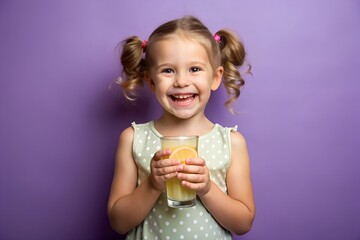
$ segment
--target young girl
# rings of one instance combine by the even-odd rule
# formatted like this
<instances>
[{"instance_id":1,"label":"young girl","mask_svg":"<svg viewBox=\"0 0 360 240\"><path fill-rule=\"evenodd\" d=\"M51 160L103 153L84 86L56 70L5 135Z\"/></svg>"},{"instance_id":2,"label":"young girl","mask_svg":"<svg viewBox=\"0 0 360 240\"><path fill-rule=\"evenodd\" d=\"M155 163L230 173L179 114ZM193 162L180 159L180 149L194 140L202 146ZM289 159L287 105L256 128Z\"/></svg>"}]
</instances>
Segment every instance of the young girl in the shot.
<instances>
[{"instance_id":1,"label":"young girl","mask_svg":"<svg viewBox=\"0 0 360 240\"><path fill-rule=\"evenodd\" d=\"M245 54L244 47L235 35L227 30L220 30L214 35L195 17L185 17L162 24L151 35L148 41L143 41L135 36L124 41L121 60L126 78L121 83L127 97L133 99L135 89L145 81L155 95L163 110L162 115L156 120L141 124L133 124L121 133L117 153L113 180L108 203L108 214L112 227L121 234L128 233L127 239L231 239L231 233L242 235L251 229L255 214L255 208L250 173L250 164L246 143L242 135L234 128L228 128L212 122L206 117L204 112L212 91L217 90L222 81L230 96L226 104L227 108L240 95L240 87L245 83L237 69L244 63ZM160 136L199 135L199 157L187 159L185 165L173 159L163 159L170 154L171 150L161 150ZM183 186L195 190L197 194L196 206L188 208L171 208L166 205L165 181L173 177L180 179Z\"/></svg>"}]
</instances>

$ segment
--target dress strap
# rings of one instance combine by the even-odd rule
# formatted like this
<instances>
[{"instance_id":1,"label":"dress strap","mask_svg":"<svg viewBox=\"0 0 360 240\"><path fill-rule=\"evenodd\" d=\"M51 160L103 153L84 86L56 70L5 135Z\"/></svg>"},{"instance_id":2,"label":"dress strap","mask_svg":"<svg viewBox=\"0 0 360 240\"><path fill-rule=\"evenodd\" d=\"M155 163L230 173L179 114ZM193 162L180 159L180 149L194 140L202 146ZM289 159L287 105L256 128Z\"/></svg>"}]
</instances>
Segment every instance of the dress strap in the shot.
<instances>
[{"instance_id":1,"label":"dress strap","mask_svg":"<svg viewBox=\"0 0 360 240\"><path fill-rule=\"evenodd\" d=\"M232 133L233 132L236 132L238 128L238 125L235 125L235 126L231 128Z\"/></svg>"}]
</instances>

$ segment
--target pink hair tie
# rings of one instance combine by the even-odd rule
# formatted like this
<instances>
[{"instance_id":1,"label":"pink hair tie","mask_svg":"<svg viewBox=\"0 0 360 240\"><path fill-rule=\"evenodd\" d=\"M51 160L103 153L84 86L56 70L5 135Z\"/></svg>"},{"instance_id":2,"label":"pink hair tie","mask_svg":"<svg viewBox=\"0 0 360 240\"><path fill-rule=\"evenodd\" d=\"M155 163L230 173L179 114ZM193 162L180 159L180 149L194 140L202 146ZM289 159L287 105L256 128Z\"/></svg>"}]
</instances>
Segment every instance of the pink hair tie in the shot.
<instances>
[{"instance_id":1,"label":"pink hair tie","mask_svg":"<svg viewBox=\"0 0 360 240\"><path fill-rule=\"evenodd\" d=\"M143 50L145 50L147 46L148 41L147 40L143 40L141 46Z\"/></svg>"},{"instance_id":2,"label":"pink hair tie","mask_svg":"<svg viewBox=\"0 0 360 240\"><path fill-rule=\"evenodd\" d=\"M215 34L214 37L215 41L217 41L219 43L221 41L221 37L219 35Z\"/></svg>"}]
</instances>

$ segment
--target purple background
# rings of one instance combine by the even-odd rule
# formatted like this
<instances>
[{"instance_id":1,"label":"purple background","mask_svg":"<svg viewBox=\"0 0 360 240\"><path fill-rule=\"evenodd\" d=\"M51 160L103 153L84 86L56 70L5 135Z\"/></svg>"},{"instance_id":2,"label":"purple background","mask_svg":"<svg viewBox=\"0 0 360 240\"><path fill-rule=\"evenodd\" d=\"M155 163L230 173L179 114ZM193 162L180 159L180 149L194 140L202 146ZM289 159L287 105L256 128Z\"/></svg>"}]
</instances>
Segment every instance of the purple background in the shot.
<instances>
[{"instance_id":1,"label":"purple background","mask_svg":"<svg viewBox=\"0 0 360 240\"><path fill-rule=\"evenodd\" d=\"M211 119L226 126L239 125L239 129L247 139L252 161L252 173L258 213L252 231L239 239L316 239L351 240L360 239L360 106L360 4L358 0L248 1L114 1L77 0L73 1L31 1L1 0L0 8L0 239L123 239L110 229L106 213L106 206L113 170L113 161L119 133L133 121L140 123L157 117L160 112L152 95L146 89L136 105L126 104L116 86L109 88L120 72L116 44L126 36L138 35L145 39L157 26L165 21L188 14L195 14L214 32L225 26L237 31L245 42L253 69L253 77L249 77L239 102L234 106L240 113L233 117L223 106L225 94L223 89L214 94L207 112Z\"/></svg>"}]
</instances>

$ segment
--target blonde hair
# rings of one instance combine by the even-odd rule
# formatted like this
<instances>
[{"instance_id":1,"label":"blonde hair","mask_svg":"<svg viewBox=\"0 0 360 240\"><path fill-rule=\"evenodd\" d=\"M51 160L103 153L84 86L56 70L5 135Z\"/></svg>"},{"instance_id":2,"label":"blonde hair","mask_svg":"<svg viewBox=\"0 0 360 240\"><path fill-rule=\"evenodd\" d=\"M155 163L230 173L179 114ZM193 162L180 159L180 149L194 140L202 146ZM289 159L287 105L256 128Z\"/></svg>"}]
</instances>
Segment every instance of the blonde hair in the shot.
<instances>
[{"instance_id":1,"label":"blonde hair","mask_svg":"<svg viewBox=\"0 0 360 240\"><path fill-rule=\"evenodd\" d=\"M196 18L191 16L187 16L182 18L173 20L159 26L150 36L148 41L145 47L143 41L137 36L133 36L128 38L123 41L121 57L121 61L126 79L121 79L120 85L124 91L125 97L130 100L136 100L136 90L139 86L143 86L144 80L144 71L148 69L152 63L152 48L153 44L170 36L178 34L198 40L204 47L207 52L213 69L222 66L224 70L222 81L229 96L224 105L232 112L230 105L240 96L240 89L245 83L239 69L245 62L246 53L243 44L233 32L227 29L218 30L215 34L220 37L220 42L216 41L207 27L200 21ZM247 72L250 72L251 66L248 64Z\"/></svg>"}]
</instances>

